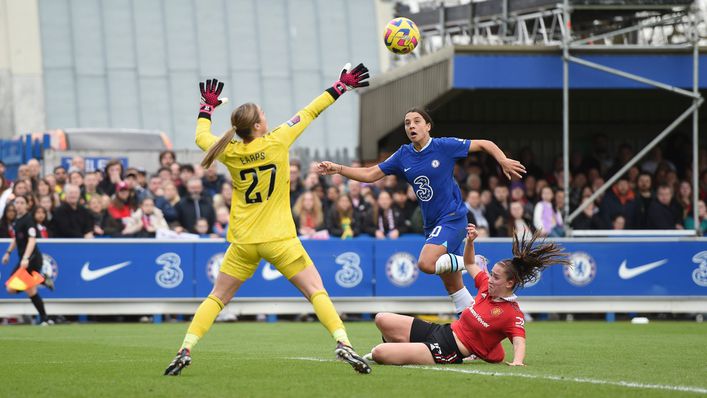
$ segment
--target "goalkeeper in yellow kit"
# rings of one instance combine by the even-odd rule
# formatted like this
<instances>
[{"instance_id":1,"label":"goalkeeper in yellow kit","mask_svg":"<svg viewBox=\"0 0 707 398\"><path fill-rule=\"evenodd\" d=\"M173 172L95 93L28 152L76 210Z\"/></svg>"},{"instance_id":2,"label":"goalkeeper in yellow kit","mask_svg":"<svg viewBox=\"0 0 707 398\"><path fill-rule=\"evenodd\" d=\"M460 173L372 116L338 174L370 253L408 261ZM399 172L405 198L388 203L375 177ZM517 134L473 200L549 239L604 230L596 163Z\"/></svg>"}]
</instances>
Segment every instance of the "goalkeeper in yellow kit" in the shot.
<instances>
[{"instance_id":1,"label":"goalkeeper in yellow kit","mask_svg":"<svg viewBox=\"0 0 707 398\"><path fill-rule=\"evenodd\" d=\"M219 96L224 85L215 79L200 83L202 98L196 132L196 143L203 150L208 151L201 164L207 169L215 159L226 165L231 175L234 188L227 240L231 243L224 258L212 292L200 305L190 325L178 354L165 371L164 375L179 375L182 369L191 364L191 350L210 328L218 314L232 298L244 281L252 276L262 257L271 263L300 290L311 303L318 318L331 334L337 343L335 351L336 357L350 364L359 373L370 373L370 366L352 349L343 324L326 291L319 273L298 238L290 208L289 191L289 147L312 121L341 95L347 91L368 85L368 70L362 63L350 70L346 65L335 83L287 122L270 131L265 113L257 104L247 103L239 106L231 114L231 129L219 138L211 134L211 115L214 109L223 103ZM235 140L233 135L237 135L242 140Z\"/></svg>"}]
</instances>

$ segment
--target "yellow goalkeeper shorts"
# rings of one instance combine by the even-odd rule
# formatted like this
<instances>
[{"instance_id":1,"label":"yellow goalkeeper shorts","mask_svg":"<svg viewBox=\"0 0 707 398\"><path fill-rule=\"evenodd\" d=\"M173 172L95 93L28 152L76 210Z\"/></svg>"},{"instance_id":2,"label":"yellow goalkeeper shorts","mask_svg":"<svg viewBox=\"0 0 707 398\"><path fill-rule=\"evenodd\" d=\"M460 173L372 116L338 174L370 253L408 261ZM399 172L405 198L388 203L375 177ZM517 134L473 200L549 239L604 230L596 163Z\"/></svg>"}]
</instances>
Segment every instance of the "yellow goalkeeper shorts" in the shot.
<instances>
[{"instance_id":1,"label":"yellow goalkeeper shorts","mask_svg":"<svg viewBox=\"0 0 707 398\"><path fill-rule=\"evenodd\" d=\"M261 259L264 259L270 263L289 280L295 275L309 266L313 264L313 262L302 245L298 238L292 238L272 242L249 244L242 244L232 243L229 247L219 270L224 273L244 281L250 278L257 269Z\"/></svg>"}]
</instances>

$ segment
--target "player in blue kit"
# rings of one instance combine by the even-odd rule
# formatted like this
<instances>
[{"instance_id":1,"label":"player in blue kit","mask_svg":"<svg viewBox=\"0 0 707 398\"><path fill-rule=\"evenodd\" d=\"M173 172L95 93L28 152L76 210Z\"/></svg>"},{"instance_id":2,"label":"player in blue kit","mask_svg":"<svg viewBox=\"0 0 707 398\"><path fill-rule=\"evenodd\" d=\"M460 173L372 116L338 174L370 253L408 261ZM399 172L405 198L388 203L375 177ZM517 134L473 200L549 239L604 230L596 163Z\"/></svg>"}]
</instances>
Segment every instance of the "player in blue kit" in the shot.
<instances>
[{"instance_id":1,"label":"player in blue kit","mask_svg":"<svg viewBox=\"0 0 707 398\"><path fill-rule=\"evenodd\" d=\"M526 170L520 162L507 158L497 145L487 140L472 140L446 137L434 138L430 136L433 121L427 112L419 108L413 108L406 113L404 121L405 131L411 143L402 146L384 162L374 166L353 168L325 161L318 165L320 174L340 174L345 177L363 182L374 182L387 175L394 174L405 179L413 187L421 207L426 240L418 259L418 268L427 274L439 274L454 304L456 314L473 304L473 298L463 283L461 272L464 268L463 253L464 248L463 241L466 235L467 210L462 199L460 189L453 176L455 160L466 158L469 152L484 151L492 155L498 162L507 178L516 177L521 179Z\"/></svg>"}]
</instances>

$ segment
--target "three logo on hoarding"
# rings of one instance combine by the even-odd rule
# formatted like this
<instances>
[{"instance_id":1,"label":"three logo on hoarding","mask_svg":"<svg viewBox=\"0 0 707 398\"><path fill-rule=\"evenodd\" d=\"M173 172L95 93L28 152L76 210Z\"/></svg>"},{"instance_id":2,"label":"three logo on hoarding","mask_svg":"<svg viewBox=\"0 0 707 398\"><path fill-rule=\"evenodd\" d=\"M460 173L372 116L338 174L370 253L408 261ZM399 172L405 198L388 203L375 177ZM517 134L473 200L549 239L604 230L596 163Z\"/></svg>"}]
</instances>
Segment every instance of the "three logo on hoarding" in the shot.
<instances>
[{"instance_id":1,"label":"three logo on hoarding","mask_svg":"<svg viewBox=\"0 0 707 398\"><path fill-rule=\"evenodd\" d=\"M183 279L183 272L180 267L181 263L181 259L179 255L173 252L169 252L161 255L155 260L156 264L162 266L162 269L156 273L155 280L160 287L169 289L174 288L180 285Z\"/></svg>"},{"instance_id":2,"label":"three logo on hoarding","mask_svg":"<svg viewBox=\"0 0 707 398\"><path fill-rule=\"evenodd\" d=\"M356 252L346 252L337 256L335 260L336 263L342 266L342 268L336 272L335 277L336 283L345 288L352 288L358 285L363 280L363 272L360 266L361 258Z\"/></svg>"},{"instance_id":3,"label":"three logo on hoarding","mask_svg":"<svg viewBox=\"0 0 707 398\"><path fill-rule=\"evenodd\" d=\"M707 287L707 251L703 251L694 255L692 259L694 263L698 264L698 268L692 271L692 276L693 282L698 285L703 287Z\"/></svg>"}]
</instances>

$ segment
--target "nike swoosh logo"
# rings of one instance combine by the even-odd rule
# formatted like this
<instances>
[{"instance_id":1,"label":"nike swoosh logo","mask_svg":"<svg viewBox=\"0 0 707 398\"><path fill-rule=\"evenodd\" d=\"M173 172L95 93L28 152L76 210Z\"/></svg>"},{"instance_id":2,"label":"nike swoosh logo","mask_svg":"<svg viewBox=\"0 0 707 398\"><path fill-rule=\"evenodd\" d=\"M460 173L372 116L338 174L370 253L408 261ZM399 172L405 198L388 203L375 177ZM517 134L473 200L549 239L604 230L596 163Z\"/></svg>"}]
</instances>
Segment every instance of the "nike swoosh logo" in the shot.
<instances>
[{"instance_id":1,"label":"nike swoosh logo","mask_svg":"<svg viewBox=\"0 0 707 398\"><path fill-rule=\"evenodd\" d=\"M269 281L274 280L283 276L280 272L273 267L268 261L264 266L262 270L262 275L264 279Z\"/></svg>"},{"instance_id":2,"label":"nike swoosh logo","mask_svg":"<svg viewBox=\"0 0 707 398\"><path fill-rule=\"evenodd\" d=\"M406 172L411 169L409 168L404 168L404 172Z\"/></svg>"},{"instance_id":3,"label":"nike swoosh logo","mask_svg":"<svg viewBox=\"0 0 707 398\"><path fill-rule=\"evenodd\" d=\"M93 281L118 270L131 264L131 261L125 261L127 262L120 263L102 268L98 269L91 270L89 267L89 262L87 262L82 266L80 277L85 281Z\"/></svg>"},{"instance_id":4,"label":"nike swoosh logo","mask_svg":"<svg viewBox=\"0 0 707 398\"><path fill-rule=\"evenodd\" d=\"M663 265L669 261L666 259L654 262L631 268L627 268L627 260L624 260L620 265L618 272L621 279L630 279Z\"/></svg>"}]
</instances>

